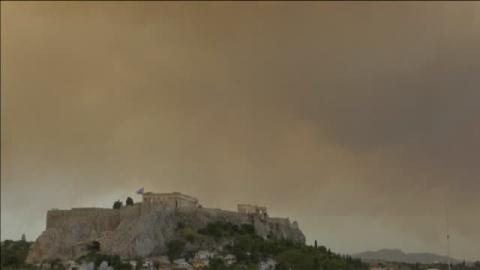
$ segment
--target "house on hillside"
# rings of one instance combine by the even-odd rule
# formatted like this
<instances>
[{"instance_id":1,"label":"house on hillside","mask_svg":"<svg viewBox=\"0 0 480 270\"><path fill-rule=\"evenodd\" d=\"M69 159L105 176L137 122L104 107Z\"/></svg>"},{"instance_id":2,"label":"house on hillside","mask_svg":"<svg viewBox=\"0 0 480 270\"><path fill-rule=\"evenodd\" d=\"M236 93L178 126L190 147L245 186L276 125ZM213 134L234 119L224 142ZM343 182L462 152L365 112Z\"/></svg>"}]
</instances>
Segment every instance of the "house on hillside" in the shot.
<instances>
[{"instance_id":1,"label":"house on hillside","mask_svg":"<svg viewBox=\"0 0 480 270\"><path fill-rule=\"evenodd\" d=\"M224 260L228 266L229 265L236 263L236 256L232 254L226 254L228 255L224 256Z\"/></svg>"},{"instance_id":2,"label":"house on hillside","mask_svg":"<svg viewBox=\"0 0 480 270\"><path fill-rule=\"evenodd\" d=\"M126 262L123 263L128 263L133 267L131 268L136 269L137 261L130 261Z\"/></svg>"},{"instance_id":3,"label":"house on hillside","mask_svg":"<svg viewBox=\"0 0 480 270\"><path fill-rule=\"evenodd\" d=\"M210 259L214 258L215 254L216 253L206 250L199 250L195 255L195 259L203 260L206 259Z\"/></svg>"},{"instance_id":4,"label":"house on hillside","mask_svg":"<svg viewBox=\"0 0 480 270\"><path fill-rule=\"evenodd\" d=\"M276 265L276 261L272 259L268 259L264 261L262 261L260 262L259 267L260 270L274 270Z\"/></svg>"},{"instance_id":5,"label":"house on hillside","mask_svg":"<svg viewBox=\"0 0 480 270\"><path fill-rule=\"evenodd\" d=\"M79 264L72 260L70 260L66 262L65 267L66 270L83 270L85 269L83 265Z\"/></svg>"},{"instance_id":6,"label":"house on hillside","mask_svg":"<svg viewBox=\"0 0 480 270\"><path fill-rule=\"evenodd\" d=\"M193 259L191 262L191 263L193 267L193 268L197 269L198 268L203 268L209 265L209 260L207 259Z\"/></svg>"},{"instance_id":7,"label":"house on hillside","mask_svg":"<svg viewBox=\"0 0 480 270\"><path fill-rule=\"evenodd\" d=\"M186 260L182 258L183 259L178 259L173 262L175 266L174 270L175 269L192 269L192 267Z\"/></svg>"}]
</instances>

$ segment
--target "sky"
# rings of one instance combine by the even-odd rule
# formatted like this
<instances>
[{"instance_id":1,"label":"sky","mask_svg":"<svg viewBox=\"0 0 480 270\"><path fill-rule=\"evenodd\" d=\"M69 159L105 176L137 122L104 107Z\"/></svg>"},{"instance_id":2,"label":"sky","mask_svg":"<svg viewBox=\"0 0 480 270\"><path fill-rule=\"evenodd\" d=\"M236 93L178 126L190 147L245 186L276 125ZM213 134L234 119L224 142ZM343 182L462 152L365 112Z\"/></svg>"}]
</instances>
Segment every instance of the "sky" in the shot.
<instances>
[{"instance_id":1,"label":"sky","mask_svg":"<svg viewBox=\"0 0 480 270\"><path fill-rule=\"evenodd\" d=\"M336 252L353 253L384 248L399 248L406 252L430 252L446 254L446 206L450 216L451 254L457 259L480 260L480 49L480 2L474 2L175 2L11 2L1 2L1 239L19 239L24 232L28 240L35 240L46 227L46 210L88 206L111 207L114 201L131 196L136 202L142 198L134 192L144 186L146 191L163 192L177 191L197 197L203 206L235 210L238 203L252 203L267 206L270 216L288 217L298 222L309 244L315 240Z\"/></svg>"}]
</instances>

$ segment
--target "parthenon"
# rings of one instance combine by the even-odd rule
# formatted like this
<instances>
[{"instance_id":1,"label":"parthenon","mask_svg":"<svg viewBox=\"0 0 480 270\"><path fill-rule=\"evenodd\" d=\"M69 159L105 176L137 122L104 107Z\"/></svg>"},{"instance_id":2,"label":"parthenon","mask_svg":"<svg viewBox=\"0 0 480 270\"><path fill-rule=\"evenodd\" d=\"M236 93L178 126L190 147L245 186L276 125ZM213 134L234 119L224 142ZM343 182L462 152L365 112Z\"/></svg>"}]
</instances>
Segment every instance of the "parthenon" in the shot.
<instances>
[{"instance_id":1,"label":"parthenon","mask_svg":"<svg viewBox=\"0 0 480 270\"><path fill-rule=\"evenodd\" d=\"M179 193L180 192L164 193L156 193L148 192L143 194L143 202L157 203L164 204L168 206L176 208L185 207L199 207L198 199L194 198L194 197Z\"/></svg>"}]
</instances>

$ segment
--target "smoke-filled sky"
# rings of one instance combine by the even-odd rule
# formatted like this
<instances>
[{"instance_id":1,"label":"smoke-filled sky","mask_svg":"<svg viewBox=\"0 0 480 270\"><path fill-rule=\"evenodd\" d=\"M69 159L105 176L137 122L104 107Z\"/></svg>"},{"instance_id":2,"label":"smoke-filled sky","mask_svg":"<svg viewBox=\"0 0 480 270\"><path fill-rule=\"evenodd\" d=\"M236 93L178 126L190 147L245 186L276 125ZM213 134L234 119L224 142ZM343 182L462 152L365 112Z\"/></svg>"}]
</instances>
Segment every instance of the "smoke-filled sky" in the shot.
<instances>
[{"instance_id":1,"label":"smoke-filled sky","mask_svg":"<svg viewBox=\"0 0 480 270\"><path fill-rule=\"evenodd\" d=\"M399 248L405 251L446 253L446 205L450 213L452 257L480 261L480 3L352 2L142 2L1 2L1 9L1 136L1 239L19 239L22 232L32 241L44 230L47 209L87 206L112 207L113 201L131 196L137 201L142 198L134 193L140 187L157 192L178 191L198 197L203 206L235 210L237 203L254 203L267 206L271 216L284 216L297 221L310 243L316 240L336 252L349 253L386 248Z\"/></svg>"}]
</instances>

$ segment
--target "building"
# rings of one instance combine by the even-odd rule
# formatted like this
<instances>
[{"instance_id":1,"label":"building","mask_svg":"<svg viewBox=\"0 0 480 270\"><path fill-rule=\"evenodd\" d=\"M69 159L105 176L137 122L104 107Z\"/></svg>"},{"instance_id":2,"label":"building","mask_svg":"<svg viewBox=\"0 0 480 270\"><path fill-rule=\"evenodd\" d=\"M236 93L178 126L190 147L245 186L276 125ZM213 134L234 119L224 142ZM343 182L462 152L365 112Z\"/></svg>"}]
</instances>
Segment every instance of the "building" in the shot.
<instances>
[{"instance_id":1,"label":"building","mask_svg":"<svg viewBox=\"0 0 480 270\"><path fill-rule=\"evenodd\" d=\"M128 263L133 267L131 268L136 269L137 261L130 261Z\"/></svg>"},{"instance_id":2,"label":"building","mask_svg":"<svg viewBox=\"0 0 480 270\"><path fill-rule=\"evenodd\" d=\"M65 265L65 269L70 270L83 270L86 268L83 265L79 264L78 264L74 261L72 260L68 260L70 261L67 261Z\"/></svg>"},{"instance_id":3,"label":"building","mask_svg":"<svg viewBox=\"0 0 480 270\"><path fill-rule=\"evenodd\" d=\"M142 267L142 268L147 269L156 269L154 268L155 266L155 261L153 259L149 258L145 259L143 264Z\"/></svg>"},{"instance_id":4,"label":"building","mask_svg":"<svg viewBox=\"0 0 480 270\"><path fill-rule=\"evenodd\" d=\"M198 199L187 195L182 194L178 192L168 193L156 193L148 192L143 194L143 202L156 203L163 204L174 208L193 207L198 207L199 205Z\"/></svg>"},{"instance_id":5,"label":"building","mask_svg":"<svg viewBox=\"0 0 480 270\"><path fill-rule=\"evenodd\" d=\"M265 261L261 261L259 265L259 269L262 270L271 270L275 269L276 263L276 261L272 259L268 259Z\"/></svg>"},{"instance_id":6,"label":"building","mask_svg":"<svg viewBox=\"0 0 480 270\"><path fill-rule=\"evenodd\" d=\"M205 259L209 259L213 258L215 254L212 252L205 250L199 250L195 255L195 259L203 260Z\"/></svg>"},{"instance_id":7,"label":"building","mask_svg":"<svg viewBox=\"0 0 480 270\"><path fill-rule=\"evenodd\" d=\"M204 267L209 265L209 260L207 259L194 259L191 261L193 268L204 268Z\"/></svg>"},{"instance_id":8,"label":"building","mask_svg":"<svg viewBox=\"0 0 480 270\"><path fill-rule=\"evenodd\" d=\"M192 269L192 267L186 260L182 258L183 259L178 259L173 262L176 266L176 268L188 269Z\"/></svg>"},{"instance_id":9,"label":"building","mask_svg":"<svg viewBox=\"0 0 480 270\"><path fill-rule=\"evenodd\" d=\"M157 260L160 264L170 264L170 260L169 260L168 256L163 255L163 256L158 257Z\"/></svg>"},{"instance_id":10,"label":"building","mask_svg":"<svg viewBox=\"0 0 480 270\"><path fill-rule=\"evenodd\" d=\"M253 214L257 213L255 214L267 215L267 208L256 205L246 204L238 204L237 207L239 213Z\"/></svg>"},{"instance_id":11,"label":"building","mask_svg":"<svg viewBox=\"0 0 480 270\"><path fill-rule=\"evenodd\" d=\"M224 260L228 266L229 265L236 263L236 256L232 254L226 254L228 255L224 256Z\"/></svg>"}]
</instances>

